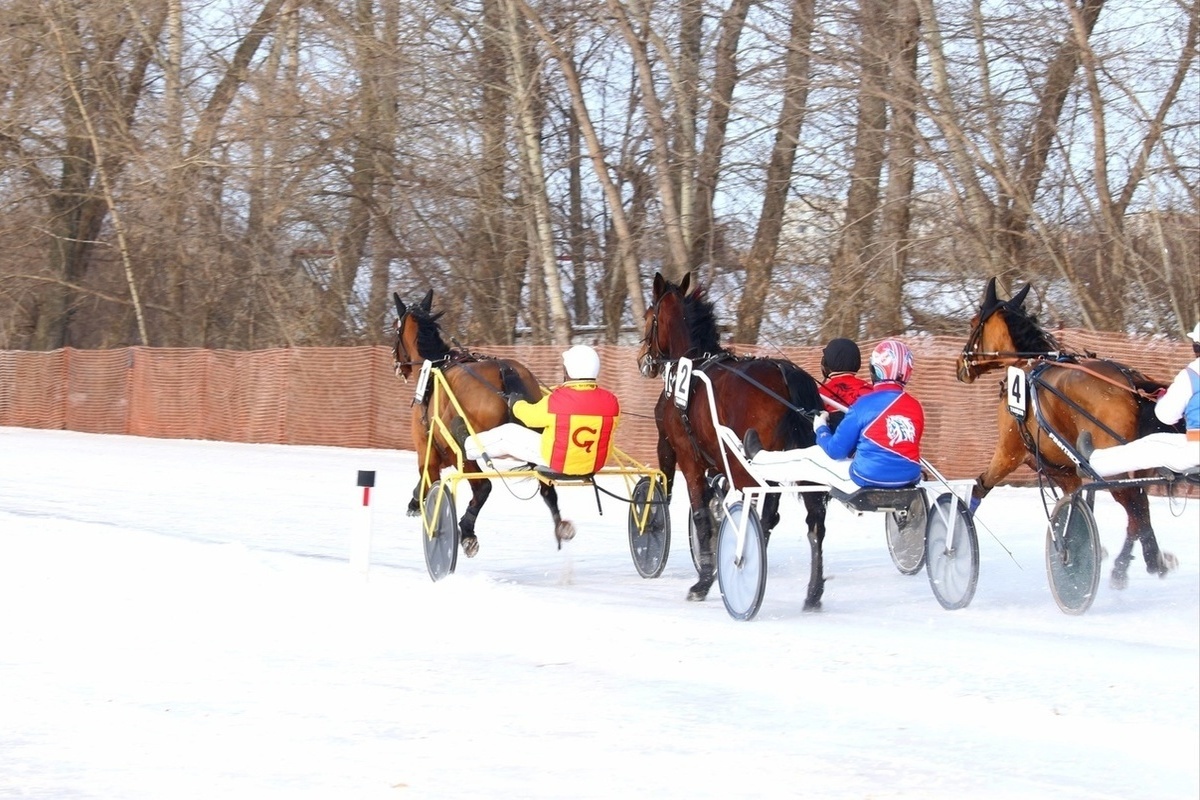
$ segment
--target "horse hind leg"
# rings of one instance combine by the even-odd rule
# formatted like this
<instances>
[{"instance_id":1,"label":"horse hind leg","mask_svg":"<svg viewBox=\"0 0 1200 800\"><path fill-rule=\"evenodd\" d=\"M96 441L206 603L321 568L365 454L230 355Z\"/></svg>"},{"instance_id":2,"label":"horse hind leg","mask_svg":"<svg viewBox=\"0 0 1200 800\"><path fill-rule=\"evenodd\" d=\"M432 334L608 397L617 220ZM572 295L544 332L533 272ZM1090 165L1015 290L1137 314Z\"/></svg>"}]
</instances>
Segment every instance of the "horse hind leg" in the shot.
<instances>
[{"instance_id":1,"label":"horse hind leg","mask_svg":"<svg viewBox=\"0 0 1200 800\"><path fill-rule=\"evenodd\" d=\"M826 531L825 522L828 499L828 494L805 493L804 500L807 511L806 520L808 541L810 545L810 579L803 610L808 611L817 611L821 609L825 580L823 572L823 543Z\"/></svg>"},{"instance_id":2,"label":"horse hind leg","mask_svg":"<svg viewBox=\"0 0 1200 800\"><path fill-rule=\"evenodd\" d=\"M539 492L550 511L554 522L554 532L558 549L561 550L563 542L572 540L576 534L576 528L571 520L564 520L561 516L556 490L553 484L547 483L540 483Z\"/></svg>"},{"instance_id":3,"label":"horse hind leg","mask_svg":"<svg viewBox=\"0 0 1200 800\"><path fill-rule=\"evenodd\" d=\"M492 489L491 481L486 479L471 481L472 487L472 498L469 502L466 510L459 521L460 543L464 554L469 558L474 557L479 552L479 544L475 529L475 525L479 512L489 496Z\"/></svg>"},{"instance_id":4,"label":"horse hind leg","mask_svg":"<svg viewBox=\"0 0 1200 800\"><path fill-rule=\"evenodd\" d=\"M1115 561L1110 583L1114 589L1125 589L1128 584L1128 567L1133 558L1132 551L1135 540L1140 542L1148 573L1163 577L1178 567L1178 560L1174 554L1161 551L1150 521L1148 497L1143 489L1130 489L1113 492L1114 499L1125 508L1128 519L1126 538L1121 551Z\"/></svg>"}]
</instances>

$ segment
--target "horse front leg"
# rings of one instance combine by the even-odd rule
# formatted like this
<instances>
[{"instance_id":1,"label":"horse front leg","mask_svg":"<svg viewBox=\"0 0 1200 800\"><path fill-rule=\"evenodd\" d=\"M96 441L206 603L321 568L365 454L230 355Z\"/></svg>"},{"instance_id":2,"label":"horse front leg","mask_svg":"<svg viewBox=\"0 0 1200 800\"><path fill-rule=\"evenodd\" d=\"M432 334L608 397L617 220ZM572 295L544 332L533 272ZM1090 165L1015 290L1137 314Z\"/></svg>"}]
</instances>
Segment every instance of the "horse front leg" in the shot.
<instances>
[{"instance_id":1,"label":"horse front leg","mask_svg":"<svg viewBox=\"0 0 1200 800\"><path fill-rule=\"evenodd\" d=\"M563 541L569 541L575 537L576 530L574 525L571 521L562 519L559 508L556 488L550 483L542 482L539 486L539 492L550 511L554 522L554 532L558 549L561 550Z\"/></svg>"},{"instance_id":2,"label":"horse front leg","mask_svg":"<svg viewBox=\"0 0 1200 800\"><path fill-rule=\"evenodd\" d=\"M973 514L982 500L997 484L1017 468L1025 460L1027 453L1017 422L1008 411L1005 405L1001 404L999 412L998 429L998 441L987 469L977 477L976 482L972 489L972 497L970 503L970 509Z\"/></svg>"},{"instance_id":3,"label":"horse front leg","mask_svg":"<svg viewBox=\"0 0 1200 800\"><path fill-rule=\"evenodd\" d=\"M414 487L411 498L406 511L407 516L411 517L418 516L420 512L421 488L423 484L423 480L420 478Z\"/></svg>"},{"instance_id":4,"label":"horse front leg","mask_svg":"<svg viewBox=\"0 0 1200 800\"><path fill-rule=\"evenodd\" d=\"M467 506L466 510L459 521L460 541L463 552L469 558L477 555L479 548L478 538L475 532L475 524L479 513L491 492L493 483L488 479L476 479L471 481L472 497Z\"/></svg>"},{"instance_id":5,"label":"horse front leg","mask_svg":"<svg viewBox=\"0 0 1200 800\"><path fill-rule=\"evenodd\" d=\"M714 522L708 508L707 502L702 501L698 507L693 504L691 514L699 545L697 555L698 581L688 590L687 601L704 601L715 579Z\"/></svg>"},{"instance_id":6,"label":"horse front leg","mask_svg":"<svg viewBox=\"0 0 1200 800\"><path fill-rule=\"evenodd\" d=\"M825 584L823 569L823 543L826 531L825 522L829 494L805 492L804 499L806 510L807 539L810 545L810 578L803 610L808 611L820 611Z\"/></svg>"}]
</instances>

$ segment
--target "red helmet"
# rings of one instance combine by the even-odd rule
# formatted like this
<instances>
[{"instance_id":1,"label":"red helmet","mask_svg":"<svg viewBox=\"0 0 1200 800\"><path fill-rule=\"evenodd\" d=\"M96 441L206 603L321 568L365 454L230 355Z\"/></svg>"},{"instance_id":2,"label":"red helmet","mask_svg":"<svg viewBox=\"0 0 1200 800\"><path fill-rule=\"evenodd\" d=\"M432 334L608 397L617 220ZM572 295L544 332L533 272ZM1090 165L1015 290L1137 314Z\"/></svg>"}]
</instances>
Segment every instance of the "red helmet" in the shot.
<instances>
[{"instance_id":1,"label":"red helmet","mask_svg":"<svg viewBox=\"0 0 1200 800\"><path fill-rule=\"evenodd\" d=\"M909 381L912 371L913 359L910 349L902 342L895 339L887 339L879 343L874 349L870 357L870 371L873 383L888 382L896 382L903 385Z\"/></svg>"}]
</instances>

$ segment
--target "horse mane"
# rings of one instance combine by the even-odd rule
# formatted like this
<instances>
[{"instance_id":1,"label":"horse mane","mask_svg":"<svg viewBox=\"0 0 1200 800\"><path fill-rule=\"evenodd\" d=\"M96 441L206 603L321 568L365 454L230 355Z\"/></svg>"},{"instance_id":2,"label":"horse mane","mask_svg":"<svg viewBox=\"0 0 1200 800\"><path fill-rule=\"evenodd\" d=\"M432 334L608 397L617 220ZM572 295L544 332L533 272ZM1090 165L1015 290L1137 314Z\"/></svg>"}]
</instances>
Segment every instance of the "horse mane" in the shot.
<instances>
[{"instance_id":1,"label":"horse mane","mask_svg":"<svg viewBox=\"0 0 1200 800\"><path fill-rule=\"evenodd\" d=\"M434 313L419 306L415 306L408 311L417 323L417 343L418 351L422 357L432 361L437 361L452 355L452 350L443 338L438 321L445 312L441 311Z\"/></svg>"},{"instance_id":2,"label":"horse mane","mask_svg":"<svg viewBox=\"0 0 1200 800\"><path fill-rule=\"evenodd\" d=\"M1062 352L1062 347L1052 335L1040 327L1035 316L1027 313L1021 307L1010 302L1000 302L994 310L1004 310L1006 323L1014 344L1016 351L1024 353L1047 353L1053 351Z\"/></svg>"},{"instance_id":3,"label":"horse mane","mask_svg":"<svg viewBox=\"0 0 1200 800\"><path fill-rule=\"evenodd\" d=\"M684 296L684 315L693 349L697 353L708 355L728 352L719 343L719 331L713 301L709 300L705 291L701 286Z\"/></svg>"}]
</instances>

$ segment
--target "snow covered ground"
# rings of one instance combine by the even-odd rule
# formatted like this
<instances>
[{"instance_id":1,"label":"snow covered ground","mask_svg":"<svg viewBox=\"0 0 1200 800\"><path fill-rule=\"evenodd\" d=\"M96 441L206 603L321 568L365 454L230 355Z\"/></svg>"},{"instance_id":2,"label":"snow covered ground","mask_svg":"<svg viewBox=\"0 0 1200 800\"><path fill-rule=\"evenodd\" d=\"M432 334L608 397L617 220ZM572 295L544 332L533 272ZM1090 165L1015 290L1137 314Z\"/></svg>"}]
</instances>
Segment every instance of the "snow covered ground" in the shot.
<instances>
[{"instance_id":1,"label":"snow covered ground","mask_svg":"<svg viewBox=\"0 0 1200 800\"><path fill-rule=\"evenodd\" d=\"M417 521L403 515L416 476L413 453L161 440L0 427L0 798L198 799L203 798L704 798L708 797L1190 799L1200 796L1200 504L1152 501L1160 542L1182 562L1166 580L1146 575L1139 555L1124 593L1102 584L1096 603L1080 618L1061 613L1050 595L1044 568L1045 517L1037 491L999 488L979 509L981 578L971 607L948 613L933 598L925 573L902 577L890 563L880 515L857 516L831 505L824 611L801 612L809 562L799 503L786 499L782 526L770 545L767 596L757 619L740 623L728 617L716 588L704 604L683 600L695 576L687 550L684 492L674 499L672 556L661 579L639 579L628 554L625 504L605 498L602 516L589 489L562 488L563 510L580 528L577 539L556 551L546 510L529 485L497 485L479 523L481 553L437 585L426 574ZM1124 515L1103 497L1098 505L1102 541L1114 552L1123 536ZM373 535L369 572L351 566L350 539L369 530ZM355 477L363 469L376 470L378 485L365 512Z\"/></svg>"}]
</instances>

